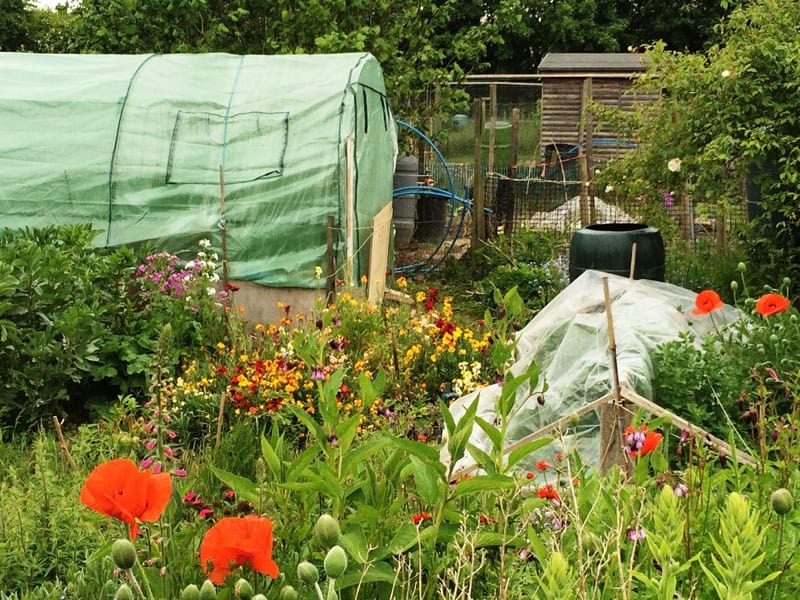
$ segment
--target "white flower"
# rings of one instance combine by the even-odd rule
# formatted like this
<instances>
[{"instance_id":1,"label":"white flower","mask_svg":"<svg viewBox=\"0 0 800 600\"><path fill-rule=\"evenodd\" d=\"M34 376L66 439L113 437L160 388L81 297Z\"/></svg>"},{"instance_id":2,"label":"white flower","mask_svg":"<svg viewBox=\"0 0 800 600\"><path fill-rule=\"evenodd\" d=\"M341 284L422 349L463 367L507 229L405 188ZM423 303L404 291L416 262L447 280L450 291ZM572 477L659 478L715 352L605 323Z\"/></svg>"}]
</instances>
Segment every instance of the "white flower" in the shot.
<instances>
[{"instance_id":1,"label":"white flower","mask_svg":"<svg viewBox=\"0 0 800 600\"><path fill-rule=\"evenodd\" d=\"M210 296L214 296L217 292L216 288L214 287L208 287L207 290L207 294Z\"/></svg>"},{"instance_id":2,"label":"white flower","mask_svg":"<svg viewBox=\"0 0 800 600\"><path fill-rule=\"evenodd\" d=\"M669 171L673 172L679 172L681 167L681 158L674 158L668 161L667 167Z\"/></svg>"},{"instance_id":3,"label":"white flower","mask_svg":"<svg viewBox=\"0 0 800 600\"><path fill-rule=\"evenodd\" d=\"M202 248L208 248L212 245L211 244L210 240L206 239L201 239L199 242L199 246Z\"/></svg>"},{"instance_id":4,"label":"white flower","mask_svg":"<svg viewBox=\"0 0 800 600\"><path fill-rule=\"evenodd\" d=\"M216 273L213 273L209 278L211 281L216 283L217 282L220 280L220 276Z\"/></svg>"},{"instance_id":5,"label":"white flower","mask_svg":"<svg viewBox=\"0 0 800 600\"><path fill-rule=\"evenodd\" d=\"M185 268L187 270L193 270L195 266L195 261L193 260L186 263Z\"/></svg>"},{"instance_id":6,"label":"white flower","mask_svg":"<svg viewBox=\"0 0 800 600\"><path fill-rule=\"evenodd\" d=\"M611 185L607 185L605 188L605 193L610 193L614 191L614 187Z\"/></svg>"},{"instance_id":7,"label":"white flower","mask_svg":"<svg viewBox=\"0 0 800 600\"><path fill-rule=\"evenodd\" d=\"M727 69L726 69L721 72L721 76L722 78L726 78L730 76L731 74L731 72Z\"/></svg>"}]
</instances>

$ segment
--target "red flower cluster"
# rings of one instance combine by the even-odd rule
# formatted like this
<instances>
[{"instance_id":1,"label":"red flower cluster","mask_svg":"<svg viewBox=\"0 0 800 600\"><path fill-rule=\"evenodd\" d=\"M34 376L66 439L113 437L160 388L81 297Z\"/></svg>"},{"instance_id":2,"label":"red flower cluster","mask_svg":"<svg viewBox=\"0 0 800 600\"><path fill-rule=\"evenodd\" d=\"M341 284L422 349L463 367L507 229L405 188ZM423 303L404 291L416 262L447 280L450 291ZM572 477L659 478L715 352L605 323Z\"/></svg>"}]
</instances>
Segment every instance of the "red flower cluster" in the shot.
<instances>
[{"instance_id":1,"label":"red flower cluster","mask_svg":"<svg viewBox=\"0 0 800 600\"><path fill-rule=\"evenodd\" d=\"M559 501L560 499L558 492L552 484L547 484L542 486L538 489L537 494L538 498L545 499L549 499L555 501Z\"/></svg>"},{"instance_id":2,"label":"red flower cluster","mask_svg":"<svg viewBox=\"0 0 800 600\"><path fill-rule=\"evenodd\" d=\"M412 516L412 521L414 525L418 525L427 520L433 519L431 513L427 511L420 511L420 512Z\"/></svg>"},{"instance_id":3,"label":"red flower cluster","mask_svg":"<svg viewBox=\"0 0 800 600\"><path fill-rule=\"evenodd\" d=\"M755 310L764 317L770 316L787 310L791 305L791 301L780 294L774 293L768 293L763 295L756 301ZM714 290L704 290L697 295L695 302L695 308L691 311L694 316L708 314L724 306L720 297Z\"/></svg>"},{"instance_id":4,"label":"red flower cluster","mask_svg":"<svg viewBox=\"0 0 800 600\"><path fill-rule=\"evenodd\" d=\"M427 312L429 312L433 310L437 301L439 297L440 293L436 288L430 287L426 298L423 302L424 307Z\"/></svg>"}]
</instances>

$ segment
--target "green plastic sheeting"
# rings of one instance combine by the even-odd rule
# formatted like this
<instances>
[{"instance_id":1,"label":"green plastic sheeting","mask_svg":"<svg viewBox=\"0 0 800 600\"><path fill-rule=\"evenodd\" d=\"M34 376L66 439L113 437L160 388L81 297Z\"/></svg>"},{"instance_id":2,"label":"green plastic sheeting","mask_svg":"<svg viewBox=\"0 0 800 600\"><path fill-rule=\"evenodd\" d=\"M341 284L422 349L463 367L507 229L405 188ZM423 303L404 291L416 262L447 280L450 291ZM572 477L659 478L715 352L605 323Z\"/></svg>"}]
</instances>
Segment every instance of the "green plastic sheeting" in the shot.
<instances>
[{"instance_id":1,"label":"green plastic sheeting","mask_svg":"<svg viewBox=\"0 0 800 600\"><path fill-rule=\"evenodd\" d=\"M397 135L379 64L371 54L240 56L225 54L125 55L53 55L0 52L0 227L18 228L90 222L103 232L96 243L108 246L149 242L191 259L201 238L210 238L218 251L221 246L221 227L226 228L229 277L272 287L319 287L314 267L327 265L327 217L334 216L336 264L342 273L349 247L356 279L366 273L372 217L391 201ZM224 182L225 220L221 220L220 168ZM352 236L346 237L348 206Z\"/></svg>"}]
</instances>

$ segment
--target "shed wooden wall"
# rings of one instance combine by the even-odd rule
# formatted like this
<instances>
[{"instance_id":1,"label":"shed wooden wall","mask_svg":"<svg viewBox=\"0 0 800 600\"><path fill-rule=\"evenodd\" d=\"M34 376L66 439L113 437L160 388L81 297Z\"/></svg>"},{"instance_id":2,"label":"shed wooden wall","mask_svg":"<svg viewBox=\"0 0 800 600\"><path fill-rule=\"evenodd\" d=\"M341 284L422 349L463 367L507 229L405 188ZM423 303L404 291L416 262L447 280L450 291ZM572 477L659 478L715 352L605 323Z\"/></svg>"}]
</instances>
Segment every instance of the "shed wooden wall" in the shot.
<instances>
[{"instance_id":1,"label":"shed wooden wall","mask_svg":"<svg viewBox=\"0 0 800 600\"><path fill-rule=\"evenodd\" d=\"M542 79L541 132L541 143L542 147L552 143L565 144L578 144L580 140L581 110L585 76L574 77L551 77ZM591 77L591 90L592 100L605 106L630 110L638 103L653 100L653 95L624 93L631 87L630 77ZM620 156L631 146L624 144L630 140L621 140L616 133L606 127L595 130L592 136L595 143L592 146L592 162L596 163Z\"/></svg>"}]
</instances>

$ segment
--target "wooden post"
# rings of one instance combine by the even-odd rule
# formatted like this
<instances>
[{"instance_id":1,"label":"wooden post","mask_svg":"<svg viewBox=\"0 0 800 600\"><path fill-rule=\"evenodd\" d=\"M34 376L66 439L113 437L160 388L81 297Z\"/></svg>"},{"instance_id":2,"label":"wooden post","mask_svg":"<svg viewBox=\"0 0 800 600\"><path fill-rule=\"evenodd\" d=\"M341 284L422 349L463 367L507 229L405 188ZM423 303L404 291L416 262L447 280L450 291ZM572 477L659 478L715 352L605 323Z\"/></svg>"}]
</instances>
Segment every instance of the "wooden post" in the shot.
<instances>
[{"instance_id":1,"label":"wooden post","mask_svg":"<svg viewBox=\"0 0 800 600\"><path fill-rule=\"evenodd\" d=\"M608 330L610 362L612 377L613 404L608 402L600 407L600 459L599 464L601 473L605 473L614 465L618 465L622 468L626 467L627 463L623 449L623 438L625 414L622 407L621 389L618 372L617 356L610 297L607 277L602 278Z\"/></svg>"},{"instance_id":2,"label":"wooden post","mask_svg":"<svg viewBox=\"0 0 800 600\"><path fill-rule=\"evenodd\" d=\"M490 122L488 148L487 161L487 172L491 174L494 170L495 164L496 128L497 116L497 88L496 84L490 84Z\"/></svg>"},{"instance_id":3,"label":"wooden post","mask_svg":"<svg viewBox=\"0 0 800 600\"><path fill-rule=\"evenodd\" d=\"M688 184L683 184L681 191L680 203L681 207L680 222L682 236L686 241L693 242L694 238L693 208L688 188Z\"/></svg>"},{"instance_id":4,"label":"wooden post","mask_svg":"<svg viewBox=\"0 0 800 600\"><path fill-rule=\"evenodd\" d=\"M222 271L222 281L223 287L227 289L228 283L227 239L226 230L225 200L224 187L223 166L219 163L219 179L220 201L220 214L219 225L221 237L221 249Z\"/></svg>"},{"instance_id":5,"label":"wooden post","mask_svg":"<svg viewBox=\"0 0 800 600\"><path fill-rule=\"evenodd\" d=\"M592 90L592 78L585 78L581 93L581 101L579 135L579 165L581 186L580 191L580 212L581 226L586 227L594 222L595 214L593 191L591 184L592 180L591 165L591 151L590 147L592 142L591 129L587 136L586 117L586 106L591 102Z\"/></svg>"},{"instance_id":6,"label":"wooden post","mask_svg":"<svg viewBox=\"0 0 800 600\"><path fill-rule=\"evenodd\" d=\"M504 227L504 233L508 235L512 234L514 229L515 201L515 189L514 180L516 177L516 170L518 159L519 133L521 114L519 108L513 108L511 115L511 137L510 156L509 175L511 179L511 196L509 204L506 208Z\"/></svg>"},{"instance_id":7,"label":"wooden post","mask_svg":"<svg viewBox=\"0 0 800 600\"><path fill-rule=\"evenodd\" d=\"M351 287L355 285L354 276L355 244L355 223L354 174L355 156L354 141L352 135L349 135L346 140L345 187L345 267L344 278L346 286Z\"/></svg>"},{"instance_id":8,"label":"wooden post","mask_svg":"<svg viewBox=\"0 0 800 600\"><path fill-rule=\"evenodd\" d=\"M473 179L473 210L471 247L472 253L472 267L476 268L476 251L485 238L484 217L484 185L482 175L481 155L482 135L484 126L483 115L483 102L480 98L473 101L473 113L475 129Z\"/></svg>"},{"instance_id":9,"label":"wooden post","mask_svg":"<svg viewBox=\"0 0 800 600\"><path fill-rule=\"evenodd\" d=\"M331 302L335 300L336 296L336 287L335 283L336 269L335 246L334 242L335 220L333 215L329 215L327 219L327 262L326 285L326 298L327 302Z\"/></svg>"}]
</instances>

